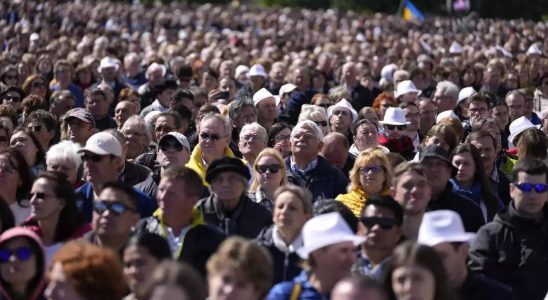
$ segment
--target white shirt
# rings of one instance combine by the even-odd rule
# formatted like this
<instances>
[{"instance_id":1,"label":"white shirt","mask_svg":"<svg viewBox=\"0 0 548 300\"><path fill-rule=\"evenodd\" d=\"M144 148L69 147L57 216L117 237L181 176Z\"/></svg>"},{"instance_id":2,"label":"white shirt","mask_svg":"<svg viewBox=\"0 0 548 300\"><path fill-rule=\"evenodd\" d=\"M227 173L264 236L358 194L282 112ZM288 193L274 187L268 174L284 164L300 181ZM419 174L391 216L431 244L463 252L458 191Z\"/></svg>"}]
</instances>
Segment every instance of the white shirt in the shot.
<instances>
[{"instance_id":1,"label":"white shirt","mask_svg":"<svg viewBox=\"0 0 548 300\"><path fill-rule=\"evenodd\" d=\"M172 258L177 259L180 253L180 251L183 245L184 239L186 235L190 228L190 224L181 230L180 234L176 237L173 233L173 231L170 226L165 226L166 230L166 239L168 243L170 249L172 253Z\"/></svg>"}]
</instances>

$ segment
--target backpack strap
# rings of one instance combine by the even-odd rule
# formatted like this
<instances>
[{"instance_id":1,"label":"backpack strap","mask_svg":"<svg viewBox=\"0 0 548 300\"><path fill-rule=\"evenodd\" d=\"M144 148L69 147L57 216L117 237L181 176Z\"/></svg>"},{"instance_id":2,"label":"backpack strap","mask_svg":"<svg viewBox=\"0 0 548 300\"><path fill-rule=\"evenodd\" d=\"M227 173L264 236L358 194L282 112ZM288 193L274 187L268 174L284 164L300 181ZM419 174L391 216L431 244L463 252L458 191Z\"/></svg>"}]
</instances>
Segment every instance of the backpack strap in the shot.
<instances>
[{"instance_id":1,"label":"backpack strap","mask_svg":"<svg viewBox=\"0 0 548 300\"><path fill-rule=\"evenodd\" d=\"M298 300L300 296L302 288L302 285L299 283L295 283L292 288L291 294L290 295L289 300Z\"/></svg>"}]
</instances>

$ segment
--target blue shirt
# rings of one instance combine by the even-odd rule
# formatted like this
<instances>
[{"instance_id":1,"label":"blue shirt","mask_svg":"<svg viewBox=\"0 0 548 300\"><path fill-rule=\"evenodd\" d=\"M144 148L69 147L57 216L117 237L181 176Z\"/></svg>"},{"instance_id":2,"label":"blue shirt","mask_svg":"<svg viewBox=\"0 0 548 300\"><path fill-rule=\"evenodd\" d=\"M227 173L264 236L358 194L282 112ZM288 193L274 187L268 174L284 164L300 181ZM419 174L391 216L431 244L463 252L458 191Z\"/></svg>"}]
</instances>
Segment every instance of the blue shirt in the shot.
<instances>
[{"instance_id":1,"label":"blue shirt","mask_svg":"<svg viewBox=\"0 0 548 300\"><path fill-rule=\"evenodd\" d=\"M292 281L287 281L276 284L270 291L266 299L269 300L285 300L290 299L293 289L298 283L301 287L301 291L299 295L298 299L307 300L328 300L330 296L320 294L311 284L308 280L308 274L303 270L300 274L294 277Z\"/></svg>"},{"instance_id":2,"label":"blue shirt","mask_svg":"<svg viewBox=\"0 0 548 300\"><path fill-rule=\"evenodd\" d=\"M81 88L78 86L72 83L70 83L66 89L70 91L74 98L75 106L76 107L84 108L85 107L84 98L84 94ZM60 85L56 84L52 86L51 87L51 91L55 91L59 90L59 86Z\"/></svg>"}]
</instances>

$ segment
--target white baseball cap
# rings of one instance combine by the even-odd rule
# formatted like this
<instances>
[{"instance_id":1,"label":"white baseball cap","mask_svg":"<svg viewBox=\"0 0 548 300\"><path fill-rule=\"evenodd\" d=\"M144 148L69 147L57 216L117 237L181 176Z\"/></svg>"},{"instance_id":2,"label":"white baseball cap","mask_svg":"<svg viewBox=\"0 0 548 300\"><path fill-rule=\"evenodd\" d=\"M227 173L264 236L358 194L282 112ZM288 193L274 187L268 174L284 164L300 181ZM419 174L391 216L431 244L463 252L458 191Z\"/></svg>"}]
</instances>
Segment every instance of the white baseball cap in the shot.
<instances>
[{"instance_id":1,"label":"white baseball cap","mask_svg":"<svg viewBox=\"0 0 548 300\"><path fill-rule=\"evenodd\" d=\"M78 153L90 152L99 155L113 155L117 157L120 157L122 153L122 146L118 140L113 135L106 132L98 132L91 136L87 141L85 147L78 151Z\"/></svg>"}]
</instances>

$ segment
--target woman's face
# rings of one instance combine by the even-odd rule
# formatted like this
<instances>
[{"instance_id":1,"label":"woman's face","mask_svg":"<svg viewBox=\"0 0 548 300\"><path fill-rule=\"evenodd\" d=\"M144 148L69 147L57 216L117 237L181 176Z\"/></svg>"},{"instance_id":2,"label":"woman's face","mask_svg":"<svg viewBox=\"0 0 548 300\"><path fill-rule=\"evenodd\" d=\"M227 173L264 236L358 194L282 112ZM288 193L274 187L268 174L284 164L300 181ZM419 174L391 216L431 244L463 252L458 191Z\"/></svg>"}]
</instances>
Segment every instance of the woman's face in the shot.
<instances>
[{"instance_id":1,"label":"woman's face","mask_svg":"<svg viewBox=\"0 0 548 300\"><path fill-rule=\"evenodd\" d=\"M16 112L20 111L22 100L22 95L15 91L8 91L4 97L3 101L3 105L4 104L11 106Z\"/></svg>"},{"instance_id":2,"label":"woman's face","mask_svg":"<svg viewBox=\"0 0 548 300\"><path fill-rule=\"evenodd\" d=\"M256 163L256 175L260 186L264 188L269 190L273 190L281 185L281 183L283 176L281 166L279 162L272 156L262 156Z\"/></svg>"},{"instance_id":3,"label":"woman's face","mask_svg":"<svg viewBox=\"0 0 548 300\"><path fill-rule=\"evenodd\" d=\"M233 267L227 267L227 268L210 275L208 278L209 288L209 298L212 300L239 300L243 299L254 300L259 300L259 293L254 284L242 278L241 271Z\"/></svg>"},{"instance_id":4,"label":"woman's face","mask_svg":"<svg viewBox=\"0 0 548 300\"><path fill-rule=\"evenodd\" d=\"M9 147L9 140L10 138L8 133L6 130L0 129L0 150L8 149Z\"/></svg>"},{"instance_id":5,"label":"woman's face","mask_svg":"<svg viewBox=\"0 0 548 300\"><path fill-rule=\"evenodd\" d=\"M77 74L78 79L80 83L87 84L91 83L92 79L92 74L90 70L88 69L81 69Z\"/></svg>"},{"instance_id":6,"label":"woman's face","mask_svg":"<svg viewBox=\"0 0 548 300\"><path fill-rule=\"evenodd\" d=\"M328 107L332 104L329 98L327 97L320 97L314 104L314 105L322 107L327 110Z\"/></svg>"},{"instance_id":7,"label":"woman's face","mask_svg":"<svg viewBox=\"0 0 548 300\"><path fill-rule=\"evenodd\" d=\"M284 158L290 155L291 153L291 149L290 140L291 130L287 128L285 128L276 134L274 138L274 143L275 143L273 148L277 150Z\"/></svg>"},{"instance_id":8,"label":"woman's face","mask_svg":"<svg viewBox=\"0 0 548 300\"><path fill-rule=\"evenodd\" d=\"M124 267L124 273L129 285L130 289L134 292L138 287L138 286L143 284L156 267L159 262L156 258L152 256L148 250L144 248L137 245L131 245L125 249L123 257Z\"/></svg>"},{"instance_id":9,"label":"woman's face","mask_svg":"<svg viewBox=\"0 0 548 300\"><path fill-rule=\"evenodd\" d=\"M18 237L10 240L0 246L0 277L9 284L14 285L28 284L36 275L37 271L37 259L30 242L25 237Z\"/></svg>"},{"instance_id":10,"label":"woman's face","mask_svg":"<svg viewBox=\"0 0 548 300\"><path fill-rule=\"evenodd\" d=\"M30 85L30 94L32 94L38 96L42 99L45 99L47 91L47 86L46 82L39 78L37 78L33 80L33 81Z\"/></svg>"},{"instance_id":11,"label":"woman's face","mask_svg":"<svg viewBox=\"0 0 548 300\"><path fill-rule=\"evenodd\" d=\"M54 171L66 174L71 184L75 183L77 179L77 169L73 162L72 163L69 159L57 158L48 158L47 169L49 171Z\"/></svg>"},{"instance_id":12,"label":"woman's face","mask_svg":"<svg viewBox=\"0 0 548 300\"><path fill-rule=\"evenodd\" d=\"M356 133L355 140L356 145L359 151L361 151L378 146L378 130L374 125L365 123L358 128Z\"/></svg>"},{"instance_id":13,"label":"woman's face","mask_svg":"<svg viewBox=\"0 0 548 300\"><path fill-rule=\"evenodd\" d=\"M17 169L17 166L12 165L7 155L0 155L0 186L4 189L8 189L13 190L18 188L21 183Z\"/></svg>"},{"instance_id":14,"label":"woman's face","mask_svg":"<svg viewBox=\"0 0 548 300\"><path fill-rule=\"evenodd\" d=\"M441 135L436 135L428 137L427 137L425 141L425 147L426 147L433 144L438 146L441 147L447 151L449 151L449 144L447 144L443 136Z\"/></svg>"},{"instance_id":15,"label":"woman's face","mask_svg":"<svg viewBox=\"0 0 548 300\"><path fill-rule=\"evenodd\" d=\"M452 164L457 170L455 177L456 180L462 183L468 183L473 181L476 169L476 165L470 152L465 152L454 155L452 159Z\"/></svg>"},{"instance_id":16,"label":"woman's face","mask_svg":"<svg viewBox=\"0 0 548 300\"><path fill-rule=\"evenodd\" d=\"M31 214L35 220L53 219L57 219L60 213L64 206L64 200L57 197L54 191L54 187L55 183L45 178L38 178L33 184L31 190L30 198Z\"/></svg>"},{"instance_id":17,"label":"woman's face","mask_svg":"<svg viewBox=\"0 0 548 300\"><path fill-rule=\"evenodd\" d=\"M432 273L427 269L421 266L415 265L406 265L395 269L391 277L393 290L397 300L419 299L422 300L433 300L435 295L435 279Z\"/></svg>"},{"instance_id":18,"label":"woman's face","mask_svg":"<svg viewBox=\"0 0 548 300\"><path fill-rule=\"evenodd\" d=\"M462 80L463 87L471 86L474 84L475 80L475 73L473 69L472 68L468 68L463 75Z\"/></svg>"},{"instance_id":19,"label":"woman's face","mask_svg":"<svg viewBox=\"0 0 548 300\"><path fill-rule=\"evenodd\" d=\"M15 71L10 71L4 76L4 80L6 85L10 85L17 86L18 84L18 73L14 70Z\"/></svg>"},{"instance_id":20,"label":"woman's face","mask_svg":"<svg viewBox=\"0 0 548 300\"><path fill-rule=\"evenodd\" d=\"M300 231L305 222L310 218L310 214L305 212L304 209L303 202L294 194L287 191L282 193L276 198L274 207L273 212L273 222L280 230L285 231Z\"/></svg>"},{"instance_id":21,"label":"woman's face","mask_svg":"<svg viewBox=\"0 0 548 300\"><path fill-rule=\"evenodd\" d=\"M36 160L36 156L38 152L38 147L34 143L31 137L25 133L20 131L12 135L10 142L11 147L18 150L23 155L29 166L33 166Z\"/></svg>"},{"instance_id":22,"label":"woman's face","mask_svg":"<svg viewBox=\"0 0 548 300\"><path fill-rule=\"evenodd\" d=\"M359 170L359 174L360 184L365 193L372 195L380 193L382 191L383 185L386 179L385 174L385 170L380 161L376 159L374 159L361 166Z\"/></svg>"}]
</instances>

